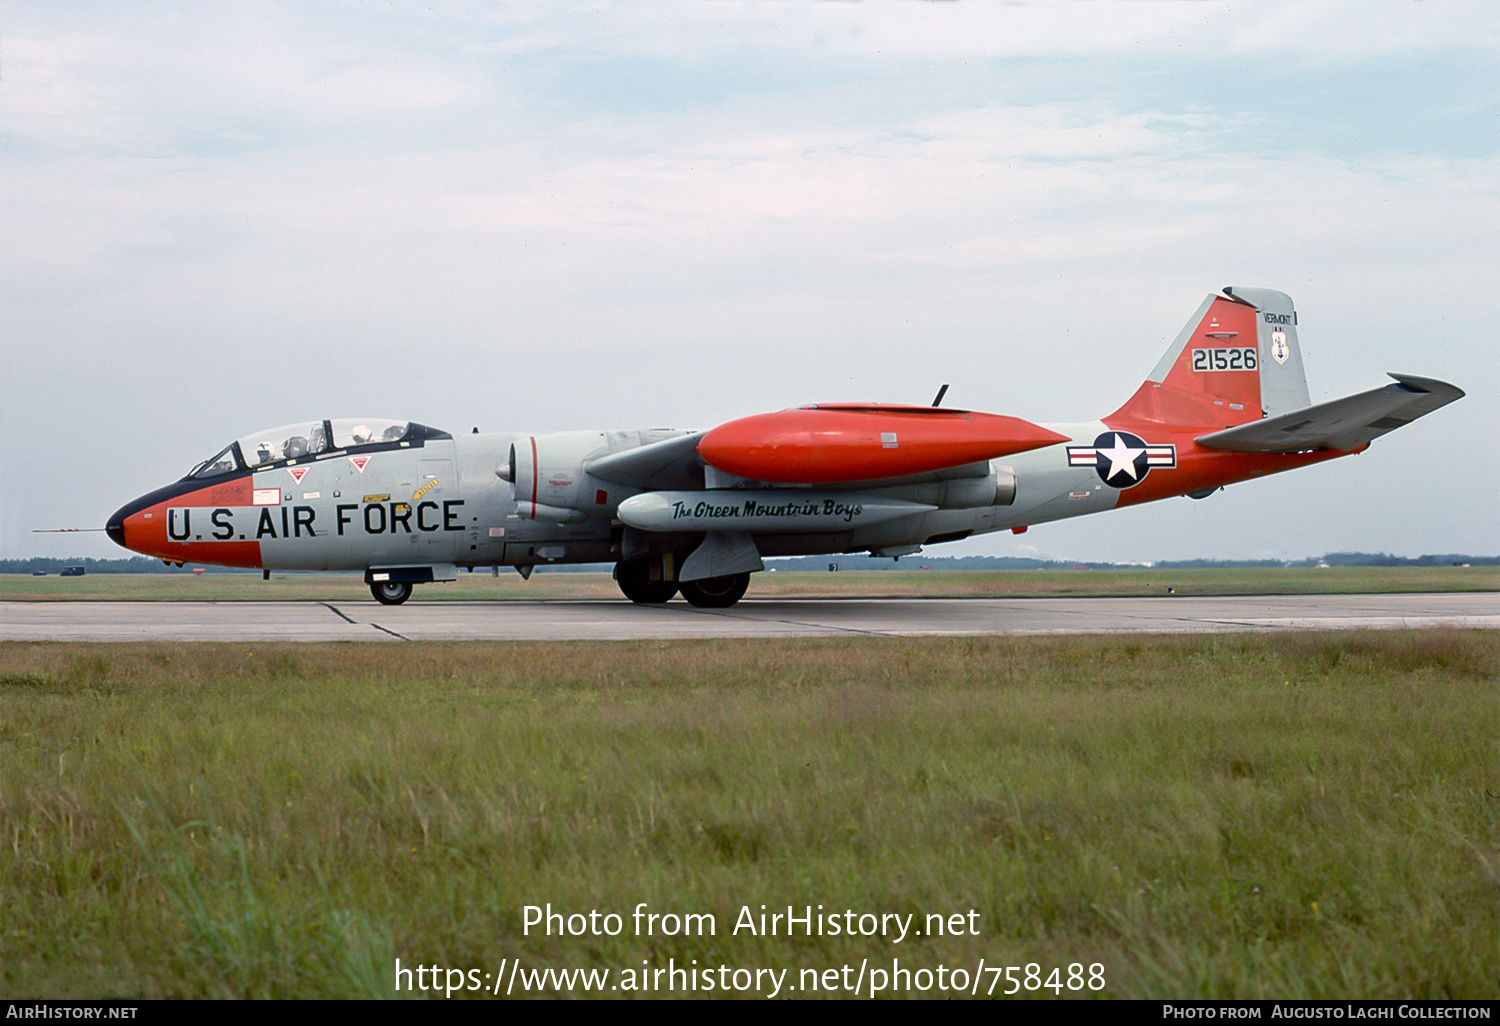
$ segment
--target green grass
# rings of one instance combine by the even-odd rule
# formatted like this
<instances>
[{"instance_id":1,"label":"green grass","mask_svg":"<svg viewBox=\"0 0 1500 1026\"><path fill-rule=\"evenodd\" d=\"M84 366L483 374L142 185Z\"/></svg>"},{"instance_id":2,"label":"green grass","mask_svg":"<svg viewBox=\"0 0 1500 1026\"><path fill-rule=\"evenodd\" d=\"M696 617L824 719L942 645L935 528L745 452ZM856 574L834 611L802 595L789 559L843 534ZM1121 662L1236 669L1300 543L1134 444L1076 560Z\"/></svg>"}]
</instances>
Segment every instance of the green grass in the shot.
<instances>
[{"instance_id":1,"label":"green grass","mask_svg":"<svg viewBox=\"0 0 1500 1026\"><path fill-rule=\"evenodd\" d=\"M1109 997L1493 997L1495 986L1498 791L1493 750L1500 648L1494 631L1120 638L853 639L684 643L441 643L388 646L0 644L0 990L27 997L391 997L394 962L490 971L519 956L525 966L634 968L667 963L801 969L856 965L951 966L1103 963ZM981 935L907 939L731 936L739 907L766 905L900 913L980 913ZM523 936L522 906L548 903L564 911L714 913L714 938Z\"/></svg>"},{"instance_id":2,"label":"green grass","mask_svg":"<svg viewBox=\"0 0 1500 1026\"><path fill-rule=\"evenodd\" d=\"M782 572L755 574L747 597L884 597L1135 596L1164 595L1170 587L1179 595L1297 594L1500 590L1500 567L1343 567L1315 569L1309 568L1162 570L924 571L903 569L837 573ZM0 575L0 601L112 600L117 601L331 601L368 599L370 593L358 574L274 574L269 582L254 575L211 572L200 575L97 575L75 578ZM462 574L457 582L416 587L413 600L619 599L620 593L608 573L537 573L527 582L508 570L496 578L484 573Z\"/></svg>"}]
</instances>

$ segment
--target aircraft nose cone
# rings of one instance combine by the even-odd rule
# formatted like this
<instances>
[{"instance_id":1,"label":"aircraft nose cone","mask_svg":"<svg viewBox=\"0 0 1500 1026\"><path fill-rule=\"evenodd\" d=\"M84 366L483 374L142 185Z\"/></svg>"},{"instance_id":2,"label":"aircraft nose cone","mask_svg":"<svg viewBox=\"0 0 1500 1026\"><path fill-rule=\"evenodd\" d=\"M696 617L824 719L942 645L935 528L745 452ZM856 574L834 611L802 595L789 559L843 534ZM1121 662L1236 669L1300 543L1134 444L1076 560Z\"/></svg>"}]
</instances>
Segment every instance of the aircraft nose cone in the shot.
<instances>
[{"instance_id":1,"label":"aircraft nose cone","mask_svg":"<svg viewBox=\"0 0 1500 1026\"><path fill-rule=\"evenodd\" d=\"M111 516L106 524L105 531L110 539L122 547L126 547L124 525L125 515L128 507L123 507Z\"/></svg>"}]
</instances>

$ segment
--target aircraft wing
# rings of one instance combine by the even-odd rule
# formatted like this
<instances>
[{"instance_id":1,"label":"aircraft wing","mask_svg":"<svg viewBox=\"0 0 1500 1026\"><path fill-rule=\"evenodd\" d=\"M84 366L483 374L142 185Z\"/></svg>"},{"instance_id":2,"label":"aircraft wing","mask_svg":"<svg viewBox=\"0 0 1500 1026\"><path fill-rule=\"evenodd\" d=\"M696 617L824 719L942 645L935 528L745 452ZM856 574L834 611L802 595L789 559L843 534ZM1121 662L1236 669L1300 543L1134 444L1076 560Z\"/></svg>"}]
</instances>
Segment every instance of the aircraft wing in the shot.
<instances>
[{"instance_id":1,"label":"aircraft wing","mask_svg":"<svg viewBox=\"0 0 1500 1026\"><path fill-rule=\"evenodd\" d=\"M702 488L704 483L703 463L696 452L704 432L695 432L602 457L589 463L586 468L588 473L600 479L629 487L649 490Z\"/></svg>"},{"instance_id":2,"label":"aircraft wing","mask_svg":"<svg viewBox=\"0 0 1500 1026\"><path fill-rule=\"evenodd\" d=\"M1194 441L1207 448L1246 453L1288 453L1320 449L1352 450L1464 396L1465 392L1443 381L1407 375L1390 374L1395 384L1197 437Z\"/></svg>"}]
</instances>

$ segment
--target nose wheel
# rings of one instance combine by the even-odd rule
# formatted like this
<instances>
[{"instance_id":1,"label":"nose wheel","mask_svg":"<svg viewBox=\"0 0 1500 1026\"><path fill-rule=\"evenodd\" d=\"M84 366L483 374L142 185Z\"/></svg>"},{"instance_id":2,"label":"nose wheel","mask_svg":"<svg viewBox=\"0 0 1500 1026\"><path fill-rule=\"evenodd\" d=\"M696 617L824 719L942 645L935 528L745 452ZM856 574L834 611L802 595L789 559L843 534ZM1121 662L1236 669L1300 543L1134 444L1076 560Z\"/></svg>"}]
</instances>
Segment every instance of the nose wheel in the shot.
<instances>
[{"instance_id":1,"label":"nose wheel","mask_svg":"<svg viewBox=\"0 0 1500 1026\"><path fill-rule=\"evenodd\" d=\"M374 598L383 605L398 605L404 603L412 594L412 583L404 582L373 582L370 587Z\"/></svg>"}]
</instances>

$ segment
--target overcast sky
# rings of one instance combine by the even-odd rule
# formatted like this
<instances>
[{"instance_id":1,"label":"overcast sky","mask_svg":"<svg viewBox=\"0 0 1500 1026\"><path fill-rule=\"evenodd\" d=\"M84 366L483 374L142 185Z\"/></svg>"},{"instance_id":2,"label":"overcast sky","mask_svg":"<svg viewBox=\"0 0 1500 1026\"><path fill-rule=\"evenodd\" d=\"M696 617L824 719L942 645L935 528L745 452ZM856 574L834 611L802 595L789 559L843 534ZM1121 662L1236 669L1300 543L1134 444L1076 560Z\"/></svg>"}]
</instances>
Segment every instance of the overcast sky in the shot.
<instances>
[{"instance_id":1,"label":"overcast sky","mask_svg":"<svg viewBox=\"0 0 1500 1026\"><path fill-rule=\"evenodd\" d=\"M1387 370L1448 379L1469 396L1344 460L1234 487L1202 502L1179 499L929 550L1103 560L1300 557L1342 550L1497 554L1500 243L1500 8L1489 2L1040 3L768 2L473 4L382 2L196 4L9 2L0 13L0 556L126 556L102 535L32 535L34 527L100 526L114 509L255 429L320 417L407 417L456 432L650 426L696 428L801 403L853 399L925 403L947 381L949 404L1049 422L1098 418L1128 398L1206 293L1227 285L1271 287L1293 295L1314 402L1385 384Z\"/></svg>"}]
</instances>

